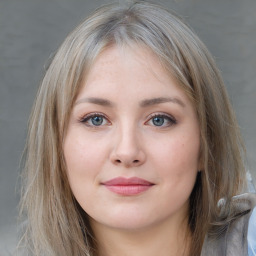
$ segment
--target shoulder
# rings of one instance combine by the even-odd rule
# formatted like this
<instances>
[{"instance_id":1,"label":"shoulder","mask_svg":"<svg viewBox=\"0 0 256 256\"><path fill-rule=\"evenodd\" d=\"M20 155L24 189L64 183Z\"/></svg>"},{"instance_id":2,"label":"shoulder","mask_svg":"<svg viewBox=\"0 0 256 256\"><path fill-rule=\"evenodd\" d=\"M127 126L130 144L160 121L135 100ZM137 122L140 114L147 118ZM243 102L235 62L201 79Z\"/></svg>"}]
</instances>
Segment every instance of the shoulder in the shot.
<instances>
[{"instance_id":1,"label":"shoulder","mask_svg":"<svg viewBox=\"0 0 256 256\"><path fill-rule=\"evenodd\" d=\"M201 256L211 256L215 255L230 256L243 256L247 255L252 256L256 256L253 252L256 247L255 235L252 232L256 233L253 224L255 225L256 217L256 210L254 210L256 203L256 194L252 193L247 193L233 197L231 210L237 217L229 223L227 227L224 232L214 239L210 239L207 237L204 244Z\"/></svg>"},{"instance_id":2,"label":"shoulder","mask_svg":"<svg viewBox=\"0 0 256 256\"><path fill-rule=\"evenodd\" d=\"M255 206L250 217L249 222L247 238L248 244L248 256L256 256L256 208Z\"/></svg>"},{"instance_id":3,"label":"shoulder","mask_svg":"<svg viewBox=\"0 0 256 256\"><path fill-rule=\"evenodd\" d=\"M245 219L249 219L245 221L243 229L248 232L247 233L248 254L248 256L256 256L256 194L254 193L245 193L247 194L243 194L236 197L234 197L234 201L237 201L237 207L241 208L241 210L247 210L248 212L246 217L245 215Z\"/></svg>"}]
</instances>

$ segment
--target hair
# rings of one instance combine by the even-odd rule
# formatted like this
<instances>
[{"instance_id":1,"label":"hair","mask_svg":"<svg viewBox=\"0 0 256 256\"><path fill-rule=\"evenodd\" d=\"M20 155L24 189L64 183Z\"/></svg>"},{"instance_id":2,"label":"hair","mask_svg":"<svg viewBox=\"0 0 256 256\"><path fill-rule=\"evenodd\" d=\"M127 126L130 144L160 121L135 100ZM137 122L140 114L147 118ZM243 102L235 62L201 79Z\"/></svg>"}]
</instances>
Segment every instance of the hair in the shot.
<instances>
[{"instance_id":1,"label":"hair","mask_svg":"<svg viewBox=\"0 0 256 256\"><path fill-rule=\"evenodd\" d=\"M200 155L203 168L199 173L194 188L190 197L189 226L192 236L192 240L190 248L190 256L199 256L206 234L214 236L219 234L230 221L230 206L233 196L241 192L244 187L245 178L244 157L244 149L235 117L228 98L222 79L214 61L205 46L194 33L179 17L160 6L143 1L136 1L130 4L111 4L98 9L75 29L65 40L53 58L47 70L38 92L30 119L22 179L23 186L21 204L21 213L27 220L22 240L25 245L28 254L39 256L68 255L97 255L97 246L85 212L81 208L75 199L69 185L63 151L63 143L72 106L81 88L83 80L93 64L97 56L108 47L115 46L146 47L158 57L166 71L176 79L180 88L186 92L194 106L198 116L201 144ZM226 200L220 211L217 203L222 197Z\"/></svg>"}]
</instances>

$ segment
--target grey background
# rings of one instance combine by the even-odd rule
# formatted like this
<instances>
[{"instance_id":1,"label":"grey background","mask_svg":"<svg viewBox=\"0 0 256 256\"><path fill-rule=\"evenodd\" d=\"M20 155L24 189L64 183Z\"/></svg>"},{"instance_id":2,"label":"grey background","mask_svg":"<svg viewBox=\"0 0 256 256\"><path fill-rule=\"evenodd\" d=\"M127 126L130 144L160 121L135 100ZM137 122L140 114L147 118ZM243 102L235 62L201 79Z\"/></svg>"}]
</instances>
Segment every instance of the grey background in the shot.
<instances>
[{"instance_id":1,"label":"grey background","mask_svg":"<svg viewBox=\"0 0 256 256\"><path fill-rule=\"evenodd\" d=\"M91 11L100 5L111 1L96 0L92 1L82 0L0 0L0 255L8 255L12 253L16 242L16 226L17 206L19 197L15 190L19 173L19 163L25 141L27 123L30 111L38 85L44 73L44 66L50 56L58 47L68 33ZM256 181L256 113L256 4L256 0L179 0L173 1L169 0L155 1L159 2L175 11L187 20L187 21L205 43L216 59L218 65L221 70L245 140L248 152L248 166Z\"/></svg>"}]
</instances>

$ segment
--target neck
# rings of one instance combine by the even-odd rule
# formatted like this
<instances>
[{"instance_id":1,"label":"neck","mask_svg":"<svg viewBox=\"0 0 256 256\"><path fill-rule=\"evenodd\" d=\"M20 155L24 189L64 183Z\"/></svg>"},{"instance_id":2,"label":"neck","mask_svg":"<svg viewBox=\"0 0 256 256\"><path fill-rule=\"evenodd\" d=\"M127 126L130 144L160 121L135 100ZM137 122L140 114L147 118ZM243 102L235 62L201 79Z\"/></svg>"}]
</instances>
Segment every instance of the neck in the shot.
<instances>
[{"instance_id":1,"label":"neck","mask_svg":"<svg viewBox=\"0 0 256 256\"><path fill-rule=\"evenodd\" d=\"M98 244L98 256L131 256L129 255L138 256L153 256L157 255L166 256L187 256L188 254L190 242L190 233L188 230L188 225L187 220L181 222L169 223L164 222L160 224L142 229L138 230L128 230L114 229L107 226L102 226L98 227L98 224L91 220L92 227Z\"/></svg>"}]
</instances>

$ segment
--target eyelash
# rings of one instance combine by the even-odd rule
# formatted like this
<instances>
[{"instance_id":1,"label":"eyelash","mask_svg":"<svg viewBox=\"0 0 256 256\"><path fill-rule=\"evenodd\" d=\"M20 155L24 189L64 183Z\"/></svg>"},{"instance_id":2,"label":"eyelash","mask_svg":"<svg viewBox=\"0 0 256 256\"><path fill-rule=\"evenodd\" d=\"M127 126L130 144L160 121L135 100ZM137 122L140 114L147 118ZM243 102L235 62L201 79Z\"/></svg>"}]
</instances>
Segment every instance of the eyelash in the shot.
<instances>
[{"instance_id":1,"label":"eyelash","mask_svg":"<svg viewBox=\"0 0 256 256\"><path fill-rule=\"evenodd\" d=\"M166 123L167 120L167 124L163 125L156 125L152 124L152 126L160 128L170 127L171 126L177 124L177 120L172 116L167 114L159 113L155 113L151 115L150 115L145 123L146 124L147 124L151 121L152 123L154 118L163 118ZM106 124L103 124L95 125L91 123L92 124L87 123L91 120L92 123L92 118L97 117L103 118L107 123L108 126L111 123L105 115L101 113L91 113L79 119L79 121L89 127L96 128L98 128Z\"/></svg>"},{"instance_id":2,"label":"eyelash","mask_svg":"<svg viewBox=\"0 0 256 256\"><path fill-rule=\"evenodd\" d=\"M153 125L154 127L163 128L169 127L173 125L177 124L177 120L172 116L168 114L159 113L155 113L151 115L150 114L148 121L147 120L146 124L150 122L150 121L153 122L153 119L156 118L163 118L166 122L167 120L167 124L166 125L156 126L158 125Z\"/></svg>"},{"instance_id":3,"label":"eyelash","mask_svg":"<svg viewBox=\"0 0 256 256\"><path fill-rule=\"evenodd\" d=\"M100 113L92 113L87 115L79 119L79 122L84 123L86 126L96 128L102 126L101 124L97 126L97 125L90 124L88 123L91 119L92 121L92 118L97 117L103 118L105 121L106 119L109 126L110 122L109 123L108 119L104 114Z\"/></svg>"}]
</instances>

